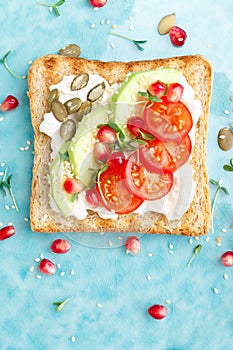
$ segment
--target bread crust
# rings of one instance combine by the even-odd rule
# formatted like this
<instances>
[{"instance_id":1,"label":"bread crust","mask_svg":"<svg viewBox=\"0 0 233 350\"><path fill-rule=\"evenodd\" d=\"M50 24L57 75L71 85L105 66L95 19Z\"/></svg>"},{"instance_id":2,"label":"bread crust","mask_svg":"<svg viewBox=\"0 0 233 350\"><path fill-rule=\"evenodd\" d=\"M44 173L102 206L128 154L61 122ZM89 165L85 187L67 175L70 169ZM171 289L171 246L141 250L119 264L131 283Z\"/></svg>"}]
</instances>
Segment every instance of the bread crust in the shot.
<instances>
[{"instance_id":1,"label":"bread crust","mask_svg":"<svg viewBox=\"0 0 233 350\"><path fill-rule=\"evenodd\" d=\"M31 118L34 131L34 143L35 151L30 208L30 216L31 230L39 232L127 232L169 234L181 234L191 236L203 235L209 232L211 209L206 159L207 155L207 140L208 118L212 84L212 67L208 60L199 55L178 57L134 62L104 62L79 58L73 58L56 55L47 55L35 60L30 69L28 77ZM47 101L49 87L61 81L64 75L77 74L81 72L98 73L111 84L123 82L129 72L133 72L161 68L176 68L181 71L195 92L195 98L202 103L202 112L195 128L195 143L193 147L191 164L194 171L193 176L196 185L196 189L193 199L189 208L179 221L170 221L162 214L150 212L143 215L135 214L120 215L117 220L105 219L100 218L97 214L91 211L86 219L80 220L73 217L64 218L62 214L55 212L50 206L49 201L50 192L48 179L50 158L50 138L38 130L45 113L49 111Z\"/></svg>"}]
</instances>

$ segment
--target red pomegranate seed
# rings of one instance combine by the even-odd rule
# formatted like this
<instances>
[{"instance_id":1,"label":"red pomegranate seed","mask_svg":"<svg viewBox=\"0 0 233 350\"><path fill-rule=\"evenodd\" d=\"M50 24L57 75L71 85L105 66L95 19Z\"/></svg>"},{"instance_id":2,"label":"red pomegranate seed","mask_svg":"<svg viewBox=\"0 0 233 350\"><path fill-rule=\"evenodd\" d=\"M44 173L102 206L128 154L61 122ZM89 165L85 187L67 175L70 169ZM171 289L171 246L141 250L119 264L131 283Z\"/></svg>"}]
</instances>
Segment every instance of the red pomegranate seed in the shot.
<instances>
[{"instance_id":1,"label":"red pomegranate seed","mask_svg":"<svg viewBox=\"0 0 233 350\"><path fill-rule=\"evenodd\" d=\"M106 143L102 142L96 142L94 146L93 152L95 159L103 162L107 160L109 158L110 154L110 149Z\"/></svg>"},{"instance_id":2,"label":"red pomegranate seed","mask_svg":"<svg viewBox=\"0 0 233 350\"><path fill-rule=\"evenodd\" d=\"M181 28L177 26L173 26L170 30L169 33L170 39L173 45L176 46L180 46L184 45L185 41L186 41L187 35L185 31Z\"/></svg>"},{"instance_id":3,"label":"red pomegranate seed","mask_svg":"<svg viewBox=\"0 0 233 350\"><path fill-rule=\"evenodd\" d=\"M166 88L166 84L158 80L159 81L157 81L153 83L149 86L148 90L151 94L160 98L165 94Z\"/></svg>"},{"instance_id":4,"label":"red pomegranate seed","mask_svg":"<svg viewBox=\"0 0 233 350\"><path fill-rule=\"evenodd\" d=\"M112 153L108 160L108 164L111 166L115 165L115 166L119 165L123 163L125 159L125 156L123 152L119 151L116 151Z\"/></svg>"},{"instance_id":5,"label":"red pomegranate seed","mask_svg":"<svg viewBox=\"0 0 233 350\"><path fill-rule=\"evenodd\" d=\"M64 189L68 194L72 194L77 193L82 191L83 187L83 186L80 181L75 178L68 178L64 181L63 185Z\"/></svg>"},{"instance_id":6,"label":"red pomegranate seed","mask_svg":"<svg viewBox=\"0 0 233 350\"><path fill-rule=\"evenodd\" d=\"M51 245L50 249L55 253L59 254L63 254L67 253L70 249L71 248L71 244L67 240L63 239L55 239Z\"/></svg>"},{"instance_id":7,"label":"red pomegranate seed","mask_svg":"<svg viewBox=\"0 0 233 350\"><path fill-rule=\"evenodd\" d=\"M142 118L135 116L131 117L130 117L127 122L127 128L132 135L136 136L136 137L141 135L141 132L145 132L144 127L144 122Z\"/></svg>"},{"instance_id":8,"label":"red pomegranate seed","mask_svg":"<svg viewBox=\"0 0 233 350\"><path fill-rule=\"evenodd\" d=\"M226 251L226 252L222 254L221 259L223 265L227 267L232 267L233 265L233 251Z\"/></svg>"},{"instance_id":9,"label":"red pomegranate seed","mask_svg":"<svg viewBox=\"0 0 233 350\"><path fill-rule=\"evenodd\" d=\"M184 87L178 83L174 83L169 85L166 96L167 96L167 98L170 102L174 102L175 103L180 101L182 97L184 89Z\"/></svg>"},{"instance_id":10,"label":"red pomegranate seed","mask_svg":"<svg viewBox=\"0 0 233 350\"><path fill-rule=\"evenodd\" d=\"M56 270L56 267L54 263L48 259L45 258L41 260L39 265L38 268L41 273L46 274L55 274Z\"/></svg>"},{"instance_id":11,"label":"red pomegranate seed","mask_svg":"<svg viewBox=\"0 0 233 350\"><path fill-rule=\"evenodd\" d=\"M95 188L91 188L86 191L86 200L90 205L92 208L96 208L99 204L99 198L97 192Z\"/></svg>"},{"instance_id":12,"label":"red pomegranate seed","mask_svg":"<svg viewBox=\"0 0 233 350\"><path fill-rule=\"evenodd\" d=\"M102 7L106 4L108 0L89 0L90 4L94 7Z\"/></svg>"},{"instance_id":13,"label":"red pomegranate seed","mask_svg":"<svg viewBox=\"0 0 233 350\"><path fill-rule=\"evenodd\" d=\"M100 142L113 143L115 142L117 137L116 135L116 131L109 127L110 126L104 125L99 129L97 134L97 138Z\"/></svg>"},{"instance_id":14,"label":"red pomegranate seed","mask_svg":"<svg viewBox=\"0 0 233 350\"><path fill-rule=\"evenodd\" d=\"M15 96L10 95L9 94L0 106L0 111L3 112L9 111L14 109L18 106L18 102L17 98L13 97Z\"/></svg>"},{"instance_id":15,"label":"red pomegranate seed","mask_svg":"<svg viewBox=\"0 0 233 350\"><path fill-rule=\"evenodd\" d=\"M4 227L0 229L0 240L4 240L9 238L15 234L16 232L14 226L10 225L5 227Z\"/></svg>"},{"instance_id":16,"label":"red pomegranate seed","mask_svg":"<svg viewBox=\"0 0 233 350\"><path fill-rule=\"evenodd\" d=\"M167 316L168 310L165 306L157 304L156 304L152 306L148 309L148 313L150 314L150 316L158 320L165 318Z\"/></svg>"},{"instance_id":17,"label":"red pomegranate seed","mask_svg":"<svg viewBox=\"0 0 233 350\"><path fill-rule=\"evenodd\" d=\"M127 238L125 243L126 251L127 255L129 253L133 255L135 255L139 254L140 250L140 243L139 239L135 236L131 236Z\"/></svg>"}]
</instances>

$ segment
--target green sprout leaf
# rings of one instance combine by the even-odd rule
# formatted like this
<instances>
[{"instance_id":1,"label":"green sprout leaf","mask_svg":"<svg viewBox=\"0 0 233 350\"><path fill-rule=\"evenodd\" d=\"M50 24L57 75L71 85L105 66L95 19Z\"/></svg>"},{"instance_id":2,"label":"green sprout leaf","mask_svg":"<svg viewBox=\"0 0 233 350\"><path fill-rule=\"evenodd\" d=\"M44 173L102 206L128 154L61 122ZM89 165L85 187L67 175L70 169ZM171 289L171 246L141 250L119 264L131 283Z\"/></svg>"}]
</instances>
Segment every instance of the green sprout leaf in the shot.
<instances>
[{"instance_id":1,"label":"green sprout leaf","mask_svg":"<svg viewBox=\"0 0 233 350\"><path fill-rule=\"evenodd\" d=\"M1 62L4 66L12 76L16 77L15 78L23 80L26 79L26 76L21 76L14 72L9 65L7 61L8 56L10 55L11 51L9 51L2 57L4 58L0 59L0 64Z\"/></svg>"},{"instance_id":2,"label":"green sprout leaf","mask_svg":"<svg viewBox=\"0 0 233 350\"><path fill-rule=\"evenodd\" d=\"M19 211L19 209L16 201L15 198L12 187L11 182L12 176L13 176L12 174L7 177L7 179L6 179L8 168L6 168L4 172L3 176L0 182L0 191L1 189L4 194L4 195L8 195L7 194L6 188L7 189L10 195L13 202L13 204L17 212Z\"/></svg>"},{"instance_id":3,"label":"green sprout leaf","mask_svg":"<svg viewBox=\"0 0 233 350\"><path fill-rule=\"evenodd\" d=\"M109 32L109 34L123 39L127 40L131 42L136 46L139 51L143 51L144 49L141 44L144 44L148 41L146 40L138 40L132 39L128 37L115 33L111 32Z\"/></svg>"},{"instance_id":4,"label":"green sprout leaf","mask_svg":"<svg viewBox=\"0 0 233 350\"><path fill-rule=\"evenodd\" d=\"M70 299L71 298L68 298L63 301L59 302L53 302L53 305L56 306L55 310L59 312L60 311L62 310L64 306Z\"/></svg>"},{"instance_id":5,"label":"green sprout leaf","mask_svg":"<svg viewBox=\"0 0 233 350\"><path fill-rule=\"evenodd\" d=\"M233 172L233 158L231 158L230 161L230 165L225 164L223 167L224 170L226 171Z\"/></svg>"},{"instance_id":6,"label":"green sprout leaf","mask_svg":"<svg viewBox=\"0 0 233 350\"><path fill-rule=\"evenodd\" d=\"M186 266L189 267L196 256L201 250L202 249L202 245L200 244L196 246L193 251L193 254L188 262Z\"/></svg>"},{"instance_id":7,"label":"green sprout leaf","mask_svg":"<svg viewBox=\"0 0 233 350\"><path fill-rule=\"evenodd\" d=\"M39 4L39 5L51 8L55 13L58 16L60 16L60 13L58 7L64 4L66 0L60 0L54 4L47 4L39 2L36 3Z\"/></svg>"},{"instance_id":8,"label":"green sprout leaf","mask_svg":"<svg viewBox=\"0 0 233 350\"><path fill-rule=\"evenodd\" d=\"M229 195L229 192L227 188L223 186L222 185L222 180L217 181L213 179L210 179L210 183L217 187L213 200L212 204L211 217L211 223L212 233L214 233L214 213L217 200L219 192L222 191L226 194Z\"/></svg>"}]
</instances>

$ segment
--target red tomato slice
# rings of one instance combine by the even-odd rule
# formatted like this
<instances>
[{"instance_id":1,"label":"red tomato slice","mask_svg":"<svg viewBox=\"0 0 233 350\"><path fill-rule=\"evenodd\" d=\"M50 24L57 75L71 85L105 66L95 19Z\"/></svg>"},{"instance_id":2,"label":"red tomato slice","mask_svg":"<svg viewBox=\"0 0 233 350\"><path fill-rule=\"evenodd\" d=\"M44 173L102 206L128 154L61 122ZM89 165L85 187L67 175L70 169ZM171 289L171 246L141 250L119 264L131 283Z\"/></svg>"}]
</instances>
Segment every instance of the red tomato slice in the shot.
<instances>
[{"instance_id":1,"label":"red tomato slice","mask_svg":"<svg viewBox=\"0 0 233 350\"><path fill-rule=\"evenodd\" d=\"M136 196L131 192L127 186L125 179L122 178L121 173L121 169L122 165L119 164L118 166L111 166L105 171L101 174L96 188L103 202L103 204L108 210L113 211L118 214L125 214L130 213L137 209L142 203L143 199Z\"/></svg>"},{"instance_id":2,"label":"red tomato slice","mask_svg":"<svg viewBox=\"0 0 233 350\"><path fill-rule=\"evenodd\" d=\"M160 172L167 171L174 172L185 163L187 162L191 153L191 141L188 135L186 135L178 141L178 140L166 142L159 141L158 139L152 140L147 142L147 144L139 149L140 159L141 164L150 172Z\"/></svg>"},{"instance_id":3,"label":"red tomato slice","mask_svg":"<svg viewBox=\"0 0 233 350\"><path fill-rule=\"evenodd\" d=\"M133 153L125 162L122 169L123 173L123 176L126 180L129 188L133 194L144 199L149 200L157 200L165 196L171 190L173 183L173 174L170 172L163 172L153 173L149 172L141 166L137 164L137 152Z\"/></svg>"},{"instance_id":4,"label":"red tomato slice","mask_svg":"<svg viewBox=\"0 0 233 350\"><path fill-rule=\"evenodd\" d=\"M185 135L191 130L193 123L191 114L188 108L180 101L175 103L168 101L166 96L162 97L162 102L157 102L153 103L150 107L145 108L144 117L145 124L146 128L151 134L155 136L159 139L165 141L176 140Z\"/></svg>"}]
</instances>

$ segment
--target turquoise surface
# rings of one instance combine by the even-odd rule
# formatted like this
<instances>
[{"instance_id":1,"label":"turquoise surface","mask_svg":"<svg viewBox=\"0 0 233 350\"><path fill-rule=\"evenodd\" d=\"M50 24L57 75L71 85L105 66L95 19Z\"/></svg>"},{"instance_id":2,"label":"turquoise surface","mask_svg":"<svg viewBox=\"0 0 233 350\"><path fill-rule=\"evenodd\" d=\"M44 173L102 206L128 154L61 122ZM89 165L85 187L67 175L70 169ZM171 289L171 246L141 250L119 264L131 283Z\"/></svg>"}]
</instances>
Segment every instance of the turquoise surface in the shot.
<instances>
[{"instance_id":1,"label":"turquoise surface","mask_svg":"<svg viewBox=\"0 0 233 350\"><path fill-rule=\"evenodd\" d=\"M33 160L33 138L27 94L27 81L14 79L0 63L0 102L9 94L15 95L21 103L15 111L0 114L0 174L7 167L13 175L12 184L20 211L11 208L12 203L9 196L5 197L0 192L0 224L4 226L12 222L18 232L15 236L0 243L0 350L66 350L70 349L121 350L155 350L224 350L233 348L233 268L226 268L220 262L220 255L227 250L233 250L233 216L232 211L233 173L224 172L223 167L233 156L233 150L224 152L217 147L217 136L219 128L233 123L233 103L230 98L233 94L232 36L233 28L233 0L215 1L208 0L198 1L172 0L158 1L109 0L107 6L94 11L87 0L72 1L67 0L59 9L62 16L58 17L32 0L1 1L0 21L1 25L0 58L11 49L8 64L21 75L26 75L31 60L48 53L55 53L66 44L74 42L81 46L83 58L106 60L138 60L201 53L213 63L214 73L213 93L209 123L208 162L209 177L217 180L221 179L230 192L230 197L220 192L215 211L215 232L190 242L188 237L157 236L141 235L141 253L137 256L126 255L121 234L83 234L72 236L72 249L65 255L54 255L49 248L53 240L64 234L51 235L34 233L30 230L29 217L29 205ZM173 48L168 37L159 35L156 28L160 18L174 11L177 17L176 24L187 30L188 39L182 48ZM61 265L55 276L42 276L39 280L36 259L42 255ZM153 320L147 313L148 307L154 304L167 305L169 315L161 321ZM148 39L141 53L131 43L107 34L110 30L137 39ZM189 268L186 264L195 246L200 243L204 246ZM52 302L71 298L61 312L56 312ZM222 236L221 245L216 245L215 238ZM213 199L215 189L211 184L211 198ZM115 30L110 27L117 24ZM35 270L30 272L31 265Z\"/></svg>"}]
</instances>

